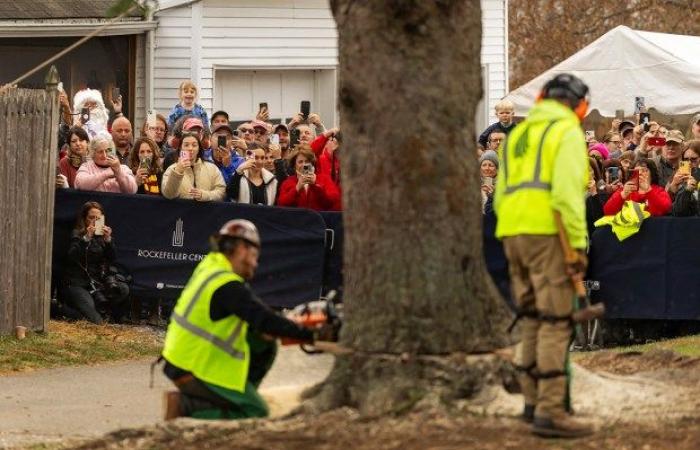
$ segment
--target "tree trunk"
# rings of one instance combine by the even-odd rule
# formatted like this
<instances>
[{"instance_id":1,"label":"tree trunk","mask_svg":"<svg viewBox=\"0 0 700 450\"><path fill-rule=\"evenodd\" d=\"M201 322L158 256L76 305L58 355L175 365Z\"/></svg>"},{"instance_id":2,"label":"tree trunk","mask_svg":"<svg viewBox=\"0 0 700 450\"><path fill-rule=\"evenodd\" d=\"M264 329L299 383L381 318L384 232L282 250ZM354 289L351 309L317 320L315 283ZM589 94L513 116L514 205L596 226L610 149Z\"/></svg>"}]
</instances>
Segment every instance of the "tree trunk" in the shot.
<instances>
[{"instance_id":1,"label":"tree trunk","mask_svg":"<svg viewBox=\"0 0 700 450\"><path fill-rule=\"evenodd\" d=\"M482 219L475 145L474 112L482 93L480 59L481 13L479 0L459 1L388 0L378 1L330 0L339 32L340 70L340 107L344 141L341 155L345 229L344 262L346 323L342 332L342 343L356 351L353 355L338 358L332 373L316 398L322 409L350 404L369 414L403 410L437 391L441 400L470 397L501 368L497 362L465 364L466 358L454 358L455 354L486 352L507 345L507 312L487 273L482 253Z\"/></svg>"}]
</instances>

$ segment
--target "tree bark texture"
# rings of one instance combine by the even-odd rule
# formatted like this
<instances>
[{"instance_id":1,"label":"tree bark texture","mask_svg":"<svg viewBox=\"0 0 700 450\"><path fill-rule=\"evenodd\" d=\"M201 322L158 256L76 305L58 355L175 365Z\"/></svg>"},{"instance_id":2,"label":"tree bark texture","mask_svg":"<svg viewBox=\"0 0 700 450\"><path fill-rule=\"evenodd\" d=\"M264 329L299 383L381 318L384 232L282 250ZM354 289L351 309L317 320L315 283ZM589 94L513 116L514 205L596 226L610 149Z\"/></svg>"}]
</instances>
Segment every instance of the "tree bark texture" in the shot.
<instances>
[{"instance_id":1,"label":"tree bark texture","mask_svg":"<svg viewBox=\"0 0 700 450\"><path fill-rule=\"evenodd\" d=\"M487 273L482 253L482 219L475 145L474 112L482 93L480 61L481 13L479 0L459 1L388 0L380 1L330 0L339 32L340 72L340 108L344 142L341 154L345 237L344 250L345 304L346 320L341 338L343 344L357 351L353 356L339 358L324 390L332 404L349 404L373 413L399 408L420 400L437 373L455 365L413 355L442 355L488 351L507 345L505 331L508 314ZM444 379L465 376L463 367L451 371ZM409 358L371 357L378 354L403 354Z\"/></svg>"}]
</instances>

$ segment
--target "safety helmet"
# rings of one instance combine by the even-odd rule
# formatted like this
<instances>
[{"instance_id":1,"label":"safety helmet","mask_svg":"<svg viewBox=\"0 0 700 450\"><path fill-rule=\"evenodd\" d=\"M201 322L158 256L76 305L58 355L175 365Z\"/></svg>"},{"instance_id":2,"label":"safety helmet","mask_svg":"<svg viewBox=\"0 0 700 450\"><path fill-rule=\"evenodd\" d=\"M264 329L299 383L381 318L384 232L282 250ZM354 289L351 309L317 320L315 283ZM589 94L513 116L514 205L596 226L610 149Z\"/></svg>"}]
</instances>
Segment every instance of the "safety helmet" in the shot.
<instances>
[{"instance_id":1,"label":"safety helmet","mask_svg":"<svg viewBox=\"0 0 700 450\"><path fill-rule=\"evenodd\" d=\"M564 73L556 76L545 84L540 94L539 99L553 98L569 100L572 108L581 121L583 120L588 110L590 102L590 95L588 86L579 78L571 74Z\"/></svg>"},{"instance_id":2,"label":"safety helmet","mask_svg":"<svg viewBox=\"0 0 700 450\"><path fill-rule=\"evenodd\" d=\"M235 220L230 220L223 225L219 231L219 237L227 236L241 239L259 248L260 248L261 244L259 233L255 225L251 221L243 219L233 219Z\"/></svg>"}]
</instances>

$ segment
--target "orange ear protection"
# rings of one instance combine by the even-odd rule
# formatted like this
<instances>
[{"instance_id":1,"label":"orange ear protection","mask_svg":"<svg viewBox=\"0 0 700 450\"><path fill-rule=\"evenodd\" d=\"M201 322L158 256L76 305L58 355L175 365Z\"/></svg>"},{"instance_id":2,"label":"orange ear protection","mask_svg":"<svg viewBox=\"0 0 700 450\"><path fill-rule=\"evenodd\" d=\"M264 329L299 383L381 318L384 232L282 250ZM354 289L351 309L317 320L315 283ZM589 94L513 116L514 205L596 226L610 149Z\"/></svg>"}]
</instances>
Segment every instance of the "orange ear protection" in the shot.
<instances>
[{"instance_id":1,"label":"orange ear protection","mask_svg":"<svg viewBox=\"0 0 700 450\"><path fill-rule=\"evenodd\" d=\"M582 98L579 103L574 110L575 113L581 122L585 119L589 107L589 103L587 98Z\"/></svg>"}]
</instances>

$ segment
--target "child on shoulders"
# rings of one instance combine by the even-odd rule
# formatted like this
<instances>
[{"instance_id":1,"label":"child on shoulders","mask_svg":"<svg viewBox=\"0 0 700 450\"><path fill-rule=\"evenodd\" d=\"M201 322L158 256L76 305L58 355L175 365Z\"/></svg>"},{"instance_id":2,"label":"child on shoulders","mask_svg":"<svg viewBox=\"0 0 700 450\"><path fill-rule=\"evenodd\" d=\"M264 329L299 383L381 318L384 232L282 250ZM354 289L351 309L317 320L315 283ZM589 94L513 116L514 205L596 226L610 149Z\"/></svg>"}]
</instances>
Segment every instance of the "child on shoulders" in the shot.
<instances>
[{"instance_id":1,"label":"child on shoulders","mask_svg":"<svg viewBox=\"0 0 700 450\"><path fill-rule=\"evenodd\" d=\"M168 117L168 128L172 130L176 121L181 117L185 115L191 115L201 119L203 123L207 124L209 123L207 114L203 107L196 103L198 92L197 86L190 80L184 80L179 87L179 96L180 102L173 107Z\"/></svg>"},{"instance_id":2,"label":"child on shoulders","mask_svg":"<svg viewBox=\"0 0 700 450\"><path fill-rule=\"evenodd\" d=\"M499 131L507 135L515 126L514 117L514 106L512 102L508 100L500 100L495 106L495 111L499 121L491 125L480 135L478 143L484 148L488 148L488 143L489 135L495 131Z\"/></svg>"}]
</instances>

